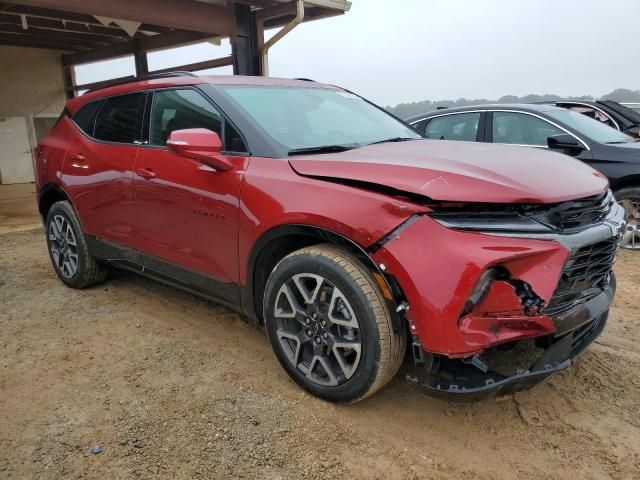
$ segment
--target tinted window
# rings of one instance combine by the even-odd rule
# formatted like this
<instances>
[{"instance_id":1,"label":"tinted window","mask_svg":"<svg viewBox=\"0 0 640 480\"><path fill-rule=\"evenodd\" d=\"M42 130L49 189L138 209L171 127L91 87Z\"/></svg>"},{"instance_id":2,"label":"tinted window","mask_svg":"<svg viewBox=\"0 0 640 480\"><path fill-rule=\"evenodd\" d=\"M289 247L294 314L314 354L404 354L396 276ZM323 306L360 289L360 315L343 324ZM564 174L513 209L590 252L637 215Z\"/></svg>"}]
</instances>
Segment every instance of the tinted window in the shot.
<instances>
[{"instance_id":1,"label":"tinted window","mask_svg":"<svg viewBox=\"0 0 640 480\"><path fill-rule=\"evenodd\" d=\"M568 109L582 114L588 117L599 121L604 124L613 128L616 128L616 125L610 117L601 111L591 107L585 106L567 106Z\"/></svg>"},{"instance_id":2,"label":"tinted window","mask_svg":"<svg viewBox=\"0 0 640 480\"><path fill-rule=\"evenodd\" d=\"M140 93L136 93L106 99L96 118L94 132L95 138L105 141L121 143L132 143L136 140L139 140L139 118L142 110L144 98L144 94Z\"/></svg>"},{"instance_id":3,"label":"tinted window","mask_svg":"<svg viewBox=\"0 0 640 480\"><path fill-rule=\"evenodd\" d=\"M237 131L230 123L226 122L224 128L225 133L224 146L226 151L233 152L248 152L246 145Z\"/></svg>"},{"instance_id":4,"label":"tinted window","mask_svg":"<svg viewBox=\"0 0 640 480\"><path fill-rule=\"evenodd\" d=\"M598 143L624 143L637 141L637 140L613 128L607 126L598 121L589 118L583 115L570 110L559 109L546 112L546 114L565 126L573 129L587 138Z\"/></svg>"},{"instance_id":5,"label":"tinted window","mask_svg":"<svg viewBox=\"0 0 640 480\"><path fill-rule=\"evenodd\" d=\"M157 91L154 95L150 121L150 144L155 145L165 145L171 131L194 128L205 128L222 136L222 116L218 110L198 92L188 89L178 90Z\"/></svg>"},{"instance_id":6,"label":"tinted window","mask_svg":"<svg viewBox=\"0 0 640 480\"><path fill-rule=\"evenodd\" d=\"M81 129L90 136L94 136L94 122L96 114L98 111L102 101L96 101L87 104L83 107L73 116L73 120L78 126Z\"/></svg>"},{"instance_id":7,"label":"tinted window","mask_svg":"<svg viewBox=\"0 0 640 480\"><path fill-rule=\"evenodd\" d=\"M427 138L436 139L466 141L476 141L480 117L481 113L466 113L464 114L453 114L434 118L426 124L425 135Z\"/></svg>"},{"instance_id":8,"label":"tinted window","mask_svg":"<svg viewBox=\"0 0 640 480\"><path fill-rule=\"evenodd\" d=\"M536 117L526 114L510 112L493 112L493 143L511 144L535 146L547 146L547 141L548 137L556 135L565 134L566 133L548 122Z\"/></svg>"}]
</instances>

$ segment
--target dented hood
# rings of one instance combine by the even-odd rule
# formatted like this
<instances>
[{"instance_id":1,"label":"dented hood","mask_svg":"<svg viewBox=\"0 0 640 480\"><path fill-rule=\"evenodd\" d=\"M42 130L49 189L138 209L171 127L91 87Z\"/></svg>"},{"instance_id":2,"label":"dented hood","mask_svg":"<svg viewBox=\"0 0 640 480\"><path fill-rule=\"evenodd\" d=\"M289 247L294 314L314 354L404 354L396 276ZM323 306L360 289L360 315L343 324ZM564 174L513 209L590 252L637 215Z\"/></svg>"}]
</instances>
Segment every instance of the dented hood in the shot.
<instances>
[{"instance_id":1,"label":"dented hood","mask_svg":"<svg viewBox=\"0 0 640 480\"><path fill-rule=\"evenodd\" d=\"M608 182L604 176L588 166L568 156L535 148L437 140L416 140L403 142L378 144L338 153L303 156L292 156L289 161L293 169L300 175L329 180L340 179L379 185L441 201L508 203L555 203L600 194L607 190Z\"/></svg>"}]
</instances>

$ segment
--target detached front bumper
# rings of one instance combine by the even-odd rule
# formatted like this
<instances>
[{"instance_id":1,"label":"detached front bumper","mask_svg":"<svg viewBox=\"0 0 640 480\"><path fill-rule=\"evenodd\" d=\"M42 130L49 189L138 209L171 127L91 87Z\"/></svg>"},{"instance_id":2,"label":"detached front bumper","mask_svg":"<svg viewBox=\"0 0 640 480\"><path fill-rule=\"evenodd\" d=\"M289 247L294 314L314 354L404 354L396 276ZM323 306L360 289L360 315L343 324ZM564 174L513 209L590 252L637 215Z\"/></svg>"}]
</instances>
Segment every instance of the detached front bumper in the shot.
<instances>
[{"instance_id":1,"label":"detached front bumper","mask_svg":"<svg viewBox=\"0 0 640 480\"><path fill-rule=\"evenodd\" d=\"M575 310L572 316L565 315L566 325L572 324L572 329L537 341L533 341L531 347L537 351L538 356L530 364L526 363L528 356L518 352L508 351L491 353L492 358L485 363L483 357L479 356L480 363L488 369L484 372L471 362L441 358L436 373L429 372L423 364L413 365L407 374L406 379L433 395L455 401L471 401L484 399L524 390L544 381L555 373L569 367L572 360L578 355L602 333L606 324L609 312L608 308L614 296L616 287L614 276L610 285L599 295ZM504 374L508 364L513 371L512 375Z\"/></svg>"}]
</instances>

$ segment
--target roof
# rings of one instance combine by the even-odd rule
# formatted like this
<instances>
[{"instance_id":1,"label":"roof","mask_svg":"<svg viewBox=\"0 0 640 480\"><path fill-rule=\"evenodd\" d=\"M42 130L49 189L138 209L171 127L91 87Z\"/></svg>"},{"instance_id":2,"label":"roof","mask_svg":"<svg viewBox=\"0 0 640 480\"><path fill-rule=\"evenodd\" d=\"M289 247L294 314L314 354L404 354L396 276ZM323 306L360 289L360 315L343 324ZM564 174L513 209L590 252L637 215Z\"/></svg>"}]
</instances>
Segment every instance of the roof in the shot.
<instances>
[{"instance_id":1,"label":"roof","mask_svg":"<svg viewBox=\"0 0 640 480\"><path fill-rule=\"evenodd\" d=\"M144 79L129 82L94 91L88 92L82 96L71 99L67 102L67 109L73 113L90 101L108 96L129 93L144 90L177 86L186 86L206 84L221 85L250 85L273 86L281 86L336 89L336 86L306 80L253 76L192 76L165 76L160 78Z\"/></svg>"},{"instance_id":2,"label":"roof","mask_svg":"<svg viewBox=\"0 0 640 480\"><path fill-rule=\"evenodd\" d=\"M405 120L408 123L415 122L425 118L446 114L458 112L481 110L516 110L535 113L536 112L544 112L561 110L565 109L548 104L513 104L506 103L502 104L490 104L472 105L461 107L456 107L443 109L427 112L423 114L413 116Z\"/></svg>"}]
</instances>

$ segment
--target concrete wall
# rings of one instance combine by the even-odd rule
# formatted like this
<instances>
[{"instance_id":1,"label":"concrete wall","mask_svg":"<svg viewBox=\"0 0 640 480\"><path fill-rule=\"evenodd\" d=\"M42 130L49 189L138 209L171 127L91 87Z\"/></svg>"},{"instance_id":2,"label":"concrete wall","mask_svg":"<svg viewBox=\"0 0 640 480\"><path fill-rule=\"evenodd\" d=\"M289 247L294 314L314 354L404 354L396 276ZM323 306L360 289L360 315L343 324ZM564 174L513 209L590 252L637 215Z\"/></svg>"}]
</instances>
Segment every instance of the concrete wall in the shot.
<instances>
[{"instance_id":1,"label":"concrete wall","mask_svg":"<svg viewBox=\"0 0 640 480\"><path fill-rule=\"evenodd\" d=\"M33 149L37 143L36 132L34 126L34 116L58 116L64 108L65 98L62 65L61 67L60 53L50 50L16 47L0 46L0 118L13 117L21 117L25 119L27 130L26 149Z\"/></svg>"}]
</instances>

